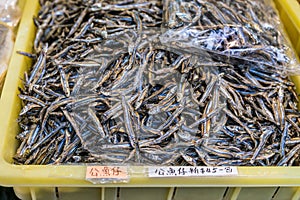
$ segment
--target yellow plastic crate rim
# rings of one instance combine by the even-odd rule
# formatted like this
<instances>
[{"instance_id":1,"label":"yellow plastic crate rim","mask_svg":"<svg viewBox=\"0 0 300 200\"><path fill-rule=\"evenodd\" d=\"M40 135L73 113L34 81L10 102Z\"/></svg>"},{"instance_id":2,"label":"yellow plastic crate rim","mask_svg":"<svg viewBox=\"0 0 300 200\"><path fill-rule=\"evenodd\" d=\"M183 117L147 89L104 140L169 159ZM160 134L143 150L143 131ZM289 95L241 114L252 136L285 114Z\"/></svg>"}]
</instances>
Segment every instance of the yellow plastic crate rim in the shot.
<instances>
[{"instance_id":1,"label":"yellow plastic crate rim","mask_svg":"<svg viewBox=\"0 0 300 200\"><path fill-rule=\"evenodd\" d=\"M46 186L99 187L99 186L85 180L86 165L16 165L12 164L12 158L18 145L15 137L19 130L17 121L17 117L21 108L20 101L18 97L18 87L22 85L22 80L24 72L30 68L31 64L30 59L16 53L17 50L28 52L32 51L32 42L35 36L35 28L32 19L33 15L37 13L39 8L38 0L29 0L25 6L14 49L2 95L0 102L0 185L11 186L35 186L39 187ZM213 177L183 178L149 178L147 175L147 166L129 166L129 173L130 179L128 183L106 184L102 184L101 187L115 187L119 186L126 187L153 187L170 186L174 187L178 186L187 187L210 187L251 186L255 187L262 186L296 186L300 184L300 167L238 167L239 175L230 177ZM284 24L287 26L294 26L296 30L300 33L300 7L295 0L275 0L281 14L283 13L287 16L291 17L293 24ZM300 76L294 78L296 84L300 89ZM300 47L294 46L298 54L300 54ZM300 41L298 36L298 41L292 41L294 44Z\"/></svg>"}]
</instances>

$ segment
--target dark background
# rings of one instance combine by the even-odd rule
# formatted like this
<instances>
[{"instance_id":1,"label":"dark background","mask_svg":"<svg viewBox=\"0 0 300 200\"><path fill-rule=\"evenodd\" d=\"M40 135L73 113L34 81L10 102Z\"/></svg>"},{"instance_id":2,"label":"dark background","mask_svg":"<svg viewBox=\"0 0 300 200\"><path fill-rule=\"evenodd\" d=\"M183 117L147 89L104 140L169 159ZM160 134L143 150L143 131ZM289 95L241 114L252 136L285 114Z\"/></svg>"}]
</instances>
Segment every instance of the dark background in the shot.
<instances>
[{"instance_id":1,"label":"dark background","mask_svg":"<svg viewBox=\"0 0 300 200\"><path fill-rule=\"evenodd\" d=\"M0 185L0 200L19 200L19 198L17 198L13 190L13 188L7 187L1 187Z\"/></svg>"}]
</instances>

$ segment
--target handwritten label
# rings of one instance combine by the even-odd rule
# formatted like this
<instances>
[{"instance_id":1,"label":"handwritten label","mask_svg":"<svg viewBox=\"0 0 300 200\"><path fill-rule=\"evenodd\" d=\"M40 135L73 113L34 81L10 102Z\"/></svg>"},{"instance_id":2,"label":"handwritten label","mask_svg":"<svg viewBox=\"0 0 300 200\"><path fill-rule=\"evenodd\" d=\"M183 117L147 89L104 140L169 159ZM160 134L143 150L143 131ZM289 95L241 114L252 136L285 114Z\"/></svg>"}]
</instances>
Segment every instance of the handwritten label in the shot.
<instances>
[{"instance_id":1,"label":"handwritten label","mask_svg":"<svg viewBox=\"0 0 300 200\"><path fill-rule=\"evenodd\" d=\"M238 175L238 172L237 167L202 167L196 166L198 167L188 166L181 166L183 167L177 166L173 166L169 167L149 167L148 169L148 173L149 177L187 177L208 176L234 176Z\"/></svg>"},{"instance_id":2,"label":"handwritten label","mask_svg":"<svg viewBox=\"0 0 300 200\"><path fill-rule=\"evenodd\" d=\"M128 177L128 172L127 167L117 166L87 166L86 173L86 179L127 179Z\"/></svg>"}]
</instances>

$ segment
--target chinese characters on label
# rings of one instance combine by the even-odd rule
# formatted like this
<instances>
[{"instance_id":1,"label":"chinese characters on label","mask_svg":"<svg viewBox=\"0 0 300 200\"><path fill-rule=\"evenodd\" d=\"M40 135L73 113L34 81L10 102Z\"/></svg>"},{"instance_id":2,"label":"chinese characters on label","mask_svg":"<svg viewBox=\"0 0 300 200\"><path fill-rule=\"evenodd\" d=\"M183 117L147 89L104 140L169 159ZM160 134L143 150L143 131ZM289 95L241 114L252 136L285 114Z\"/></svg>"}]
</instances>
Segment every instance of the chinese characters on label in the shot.
<instances>
[{"instance_id":1,"label":"chinese characters on label","mask_svg":"<svg viewBox=\"0 0 300 200\"><path fill-rule=\"evenodd\" d=\"M89 179L93 179L93 178L97 179L101 178L101 179L105 178L110 179L126 179L128 178L127 167L115 166L87 166L86 174L86 178Z\"/></svg>"},{"instance_id":2,"label":"chinese characters on label","mask_svg":"<svg viewBox=\"0 0 300 200\"><path fill-rule=\"evenodd\" d=\"M196 176L233 176L238 175L238 172L237 167L201 167L185 166L181 167L177 166L171 166L169 167L149 167L148 169L148 173L149 177L170 177L185 176L189 177Z\"/></svg>"}]
</instances>

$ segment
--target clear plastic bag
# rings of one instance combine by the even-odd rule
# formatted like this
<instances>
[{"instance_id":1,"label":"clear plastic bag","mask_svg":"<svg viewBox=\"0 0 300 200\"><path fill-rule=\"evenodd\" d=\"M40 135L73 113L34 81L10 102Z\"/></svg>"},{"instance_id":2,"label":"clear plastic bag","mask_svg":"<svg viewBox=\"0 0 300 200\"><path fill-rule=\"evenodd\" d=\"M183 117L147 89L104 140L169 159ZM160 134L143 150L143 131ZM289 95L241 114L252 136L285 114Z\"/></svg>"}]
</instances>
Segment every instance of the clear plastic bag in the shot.
<instances>
[{"instance_id":1,"label":"clear plastic bag","mask_svg":"<svg viewBox=\"0 0 300 200\"><path fill-rule=\"evenodd\" d=\"M17 5L17 0L0 0L0 20L3 24L4 23L13 28L16 27L19 21L21 16L21 12L18 6Z\"/></svg>"},{"instance_id":2,"label":"clear plastic bag","mask_svg":"<svg viewBox=\"0 0 300 200\"><path fill-rule=\"evenodd\" d=\"M13 28L18 24L20 17L20 11L16 4L18 4L16 0L12 1L6 0L0 0L0 45L1 43L0 52L0 95L1 93L4 82L5 77L13 47L14 43L14 37Z\"/></svg>"},{"instance_id":3,"label":"clear plastic bag","mask_svg":"<svg viewBox=\"0 0 300 200\"><path fill-rule=\"evenodd\" d=\"M206 1L199 0L195 1L183 0L185 1L169 1L167 6L169 14L165 14L167 20L165 33L161 35L161 40L164 45L177 49L182 49L195 54L203 54L204 50L215 59L236 63L246 61L251 63L267 65L291 74L299 74L299 66L292 49L284 34L284 32L277 14L271 1L267 0L261 1L227 1L223 0L219 1L212 0Z\"/></svg>"},{"instance_id":4,"label":"clear plastic bag","mask_svg":"<svg viewBox=\"0 0 300 200\"><path fill-rule=\"evenodd\" d=\"M151 31L150 33L144 32L140 35L127 40L129 44L110 50L118 50L121 54L113 53L114 57L107 57L105 52L96 54L92 53L85 60L95 59L101 60L100 65L87 69L83 67L79 69L80 74L76 84L85 83L81 85L75 85L76 91L70 94L75 100L74 104L68 109L76 124L83 146L93 156L99 159L101 163L110 164L117 162L122 164L145 165L178 165L189 160L187 154L194 152L193 147L196 143L211 142L210 138L224 125L217 119L221 119L224 114L222 110L225 106L225 97L220 95L219 86L221 78L217 69L218 62L215 67L202 67L195 56L173 53L160 48L158 33ZM123 39L131 36L120 35L117 40L125 41ZM106 43L97 46L102 49L107 49ZM134 41L141 41L135 44L133 48L129 48ZM111 40L106 41L111 44ZM197 164L195 160L193 165ZM198 78L201 80L193 80Z\"/></svg>"},{"instance_id":5,"label":"clear plastic bag","mask_svg":"<svg viewBox=\"0 0 300 200\"><path fill-rule=\"evenodd\" d=\"M14 41L14 35L11 29L8 27L1 24L0 25L0 42L1 46L0 51L0 95L1 93L8 66L11 54L13 49Z\"/></svg>"}]
</instances>

